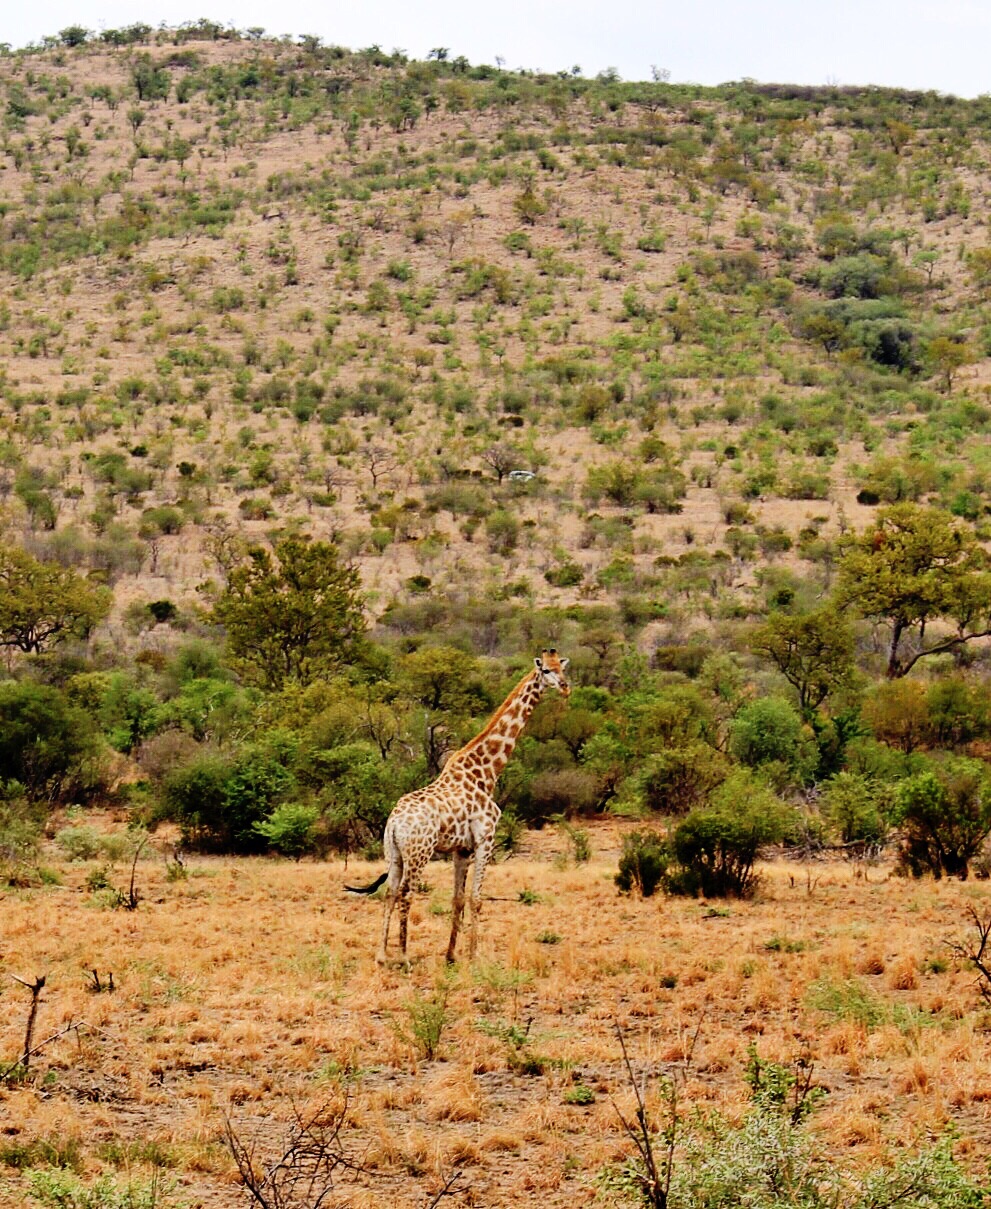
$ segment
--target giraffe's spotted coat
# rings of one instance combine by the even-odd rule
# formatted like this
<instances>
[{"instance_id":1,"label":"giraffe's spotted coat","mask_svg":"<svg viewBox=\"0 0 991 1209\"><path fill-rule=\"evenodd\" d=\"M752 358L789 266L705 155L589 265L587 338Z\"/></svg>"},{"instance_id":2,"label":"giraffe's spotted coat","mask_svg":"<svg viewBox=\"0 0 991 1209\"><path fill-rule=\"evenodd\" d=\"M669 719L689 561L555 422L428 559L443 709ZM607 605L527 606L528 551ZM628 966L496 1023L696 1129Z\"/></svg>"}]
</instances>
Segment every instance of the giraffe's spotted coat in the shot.
<instances>
[{"instance_id":1,"label":"giraffe's spotted coat","mask_svg":"<svg viewBox=\"0 0 991 1209\"><path fill-rule=\"evenodd\" d=\"M492 795L498 778L508 762L517 739L546 688L554 687L566 697L571 691L565 674L568 662L551 649L535 660L535 669L522 679L476 737L452 755L435 781L400 798L390 816L384 833L384 848L389 867L381 944L377 960L385 962L392 909L399 903L400 947L405 957L411 892L427 863L437 853L454 853L454 892L451 933L446 958L452 962L464 910L469 861L475 860L470 897L471 913L469 953L475 955L482 882L492 854L500 810Z\"/></svg>"}]
</instances>

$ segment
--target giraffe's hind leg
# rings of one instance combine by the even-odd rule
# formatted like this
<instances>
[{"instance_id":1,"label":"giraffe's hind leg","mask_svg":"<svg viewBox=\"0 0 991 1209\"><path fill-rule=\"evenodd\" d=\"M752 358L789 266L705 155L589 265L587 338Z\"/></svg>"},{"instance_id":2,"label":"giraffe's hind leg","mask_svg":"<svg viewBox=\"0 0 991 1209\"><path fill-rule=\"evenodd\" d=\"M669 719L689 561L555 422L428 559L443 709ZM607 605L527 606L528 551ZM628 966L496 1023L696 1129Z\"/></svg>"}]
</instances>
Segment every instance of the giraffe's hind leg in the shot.
<instances>
[{"instance_id":1,"label":"giraffe's hind leg","mask_svg":"<svg viewBox=\"0 0 991 1209\"><path fill-rule=\"evenodd\" d=\"M411 895L408 887L404 887L399 897L399 930L400 950L404 960L407 953L408 919L411 906Z\"/></svg>"},{"instance_id":2,"label":"giraffe's hind leg","mask_svg":"<svg viewBox=\"0 0 991 1209\"><path fill-rule=\"evenodd\" d=\"M377 964L386 964L388 940L392 912L398 898L402 897L406 879L401 855L396 853L391 860L386 892L381 943L376 958ZM400 906L401 936L404 953L405 951L405 917L402 913L402 902Z\"/></svg>"},{"instance_id":3,"label":"giraffe's hind leg","mask_svg":"<svg viewBox=\"0 0 991 1209\"><path fill-rule=\"evenodd\" d=\"M471 857L469 852L454 852L454 893L452 905L452 923L450 937L446 955L447 964L453 963L455 959L455 948L463 916L465 901L465 890L467 878L468 867Z\"/></svg>"}]
</instances>

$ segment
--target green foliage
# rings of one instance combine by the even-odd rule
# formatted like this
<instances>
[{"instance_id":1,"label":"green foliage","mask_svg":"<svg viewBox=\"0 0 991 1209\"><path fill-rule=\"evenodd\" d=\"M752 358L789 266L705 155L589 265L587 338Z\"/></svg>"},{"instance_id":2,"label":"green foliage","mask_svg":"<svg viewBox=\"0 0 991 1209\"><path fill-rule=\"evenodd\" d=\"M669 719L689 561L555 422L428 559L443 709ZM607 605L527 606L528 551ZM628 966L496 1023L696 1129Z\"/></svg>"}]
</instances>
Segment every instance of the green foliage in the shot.
<instances>
[{"instance_id":1,"label":"green foliage","mask_svg":"<svg viewBox=\"0 0 991 1209\"><path fill-rule=\"evenodd\" d=\"M16 781L0 785L0 875L16 866L27 862L36 856L42 835L43 813L27 801L22 787Z\"/></svg>"},{"instance_id":2,"label":"green foliage","mask_svg":"<svg viewBox=\"0 0 991 1209\"><path fill-rule=\"evenodd\" d=\"M753 649L769 658L797 692L803 716L818 708L830 694L850 684L854 668L854 639L849 625L834 609L826 609L799 615L776 612L754 632L752 643Z\"/></svg>"},{"instance_id":3,"label":"green foliage","mask_svg":"<svg viewBox=\"0 0 991 1209\"><path fill-rule=\"evenodd\" d=\"M68 703L64 695L55 688L26 681L21 683L0 681L0 782L18 782L29 799L53 801L83 797L99 784L101 747L91 718L85 711Z\"/></svg>"},{"instance_id":4,"label":"green foliage","mask_svg":"<svg viewBox=\"0 0 991 1209\"><path fill-rule=\"evenodd\" d=\"M676 1166L668 1204L679 1209L711 1209L745 1205L749 1209L827 1209L869 1209L896 1204L911 1209L977 1209L986 1202L987 1189L976 1183L953 1155L951 1139L946 1138L929 1147L900 1156L888 1165L875 1167L863 1174L846 1170L832 1157L819 1153L803 1127L773 1109L752 1109L739 1126L731 1127L716 1116L690 1135L681 1161Z\"/></svg>"},{"instance_id":5,"label":"green foliage","mask_svg":"<svg viewBox=\"0 0 991 1209\"><path fill-rule=\"evenodd\" d=\"M496 509L485 519L485 528L490 552L504 556L508 556L516 549L519 540L520 524L518 518L511 512L505 509Z\"/></svg>"},{"instance_id":6,"label":"green foliage","mask_svg":"<svg viewBox=\"0 0 991 1209\"><path fill-rule=\"evenodd\" d=\"M592 853L590 836L587 829L575 827L564 817L558 817L556 821L559 828L571 845L572 857L576 865L588 862L591 858Z\"/></svg>"},{"instance_id":7,"label":"green foliage","mask_svg":"<svg viewBox=\"0 0 991 1209\"><path fill-rule=\"evenodd\" d=\"M409 787L401 779L401 771L394 765L386 762L370 743L354 742L331 747L321 747L315 735L310 742L304 742L297 753L293 770L297 780L318 795L322 816L317 830L322 840L345 852L362 849L381 837L388 814L397 798Z\"/></svg>"},{"instance_id":8,"label":"green foliage","mask_svg":"<svg viewBox=\"0 0 991 1209\"><path fill-rule=\"evenodd\" d=\"M359 595L359 576L355 568L341 565L336 545L289 538L280 541L272 552L260 547L251 547L246 561L231 568L226 587L214 605L213 618L226 629L228 646L235 666L248 678L272 690L293 679L307 683L353 657L365 626Z\"/></svg>"},{"instance_id":9,"label":"green foliage","mask_svg":"<svg viewBox=\"0 0 991 1209\"><path fill-rule=\"evenodd\" d=\"M917 1033L919 1028L933 1025L938 1020L928 1013L905 1004L887 1002L858 979L836 980L825 974L810 986L807 998L808 1006L834 1020L851 1022L868 1031L891 1024L907 1035Z\"/></svg>"},{"instance_id":10,"label":"green foliage","mask_svg":"<svg viewBox=\"0 0 991 1209\"><path fill-rule=\"evenodd\" d=\"M886 785L860 773L842 770L825 782L822 789L821 808L823 816L835 829L842 843L851 844L855 843L876 844L883 843L888 833L891 807L890 794Z\"/></svg>"},{"instance_id":11,"label":"green foliage","mask_svg":"<svg viewBox=\"0 0 991 1209\"><path fill-rule=\"evenodd\" d=\"M795 811L783 802L763 783L745 769L735 771L713 792L707 805L694 810L674 828L669 842L672 860L664 876L665 886L671 893L695 895L747 897L756 889L755 862L762 847L785 840L794 832L797 822Z\"/></svg>"},{"instance_id":12,"label":"green foliage","mask_svg":"<svg viewBox=\"0 0 991 1209\"><path fill-rule=\"evenodd\" d=\"M266 819L253 825L253 829L276 851L297 861L313 847L315 825L319 816L319 808L292 802L283 802Z\"/></svg>"},{"instance_id":13,"label":"green foliage","mask_svg":"<svg viewBox=\"0 0 991 1209\"><path fill-rule=\"evenodd\" d=\"M987 632L991 619L991 574L987 569L987 556L972 532L967 532L958 521L942 510L909 504L897 504L880 510L875 523L861 534L849 535L842 540L838 594L840 603L854 606L866 617L886 622L891 631L886 674L892 678L906 675L922 657L956 648ZM951 634L932 637L931 623L940 619L954 623ZM905 642L911 635L916 640L910 653L904 651Z\"/></svg>"},{"instance_id":14,"label":"green foliage","mask_svg":"<svg viewBox=\"0 0 991 1209\"><path fill-rule=\"evenodd\" d=\"M809 1060L803 1057L794 1067L762 1059L758 1055L755 1043L751 1043L748 1049L748 1060L743 1079L750 1088L752 1102L759 1112L776 1112L787 1116L793 1125L798 1125L808 1117L827 1093L825 1089L811 1086L812 1069Z\"/></svg>"},{"instance_id":15,"label":"green foliage","mask_svg":"<svg viewBox=\"0 0 991 1209\"><path fill-rule=\"evenodd\" d=\"M406 693L428 711L455 714L483 711L494 704L487 692L481 678L481 667L475 657L456 647L445 645L425 645L400 660L398 671L398 679Z\"/></svg>"},{"instance_id":16,"label":"green foliage","mask_svg":"<svg viewBox=\"0 0 991 1209\"><path fill-rule=\"evenodd\" d=\"M133 846L127 836L113 833L105 834L88 825L76 823L62 828L55 834L55 841L69 861L82 861L104 856L113 862L123 858Z\"/></svg>"},{"instance_id":17,"label":"green foliage","mask_svg":"<svg viewBox=\"0 0 991 1209\"><path fill-rule=\"evenodd\" d=\"M122 1185L113 1175L107 1174L88 1184L72 1172L56 1170L41 1170L28 1173L28 1184L31 1198L45 1209L167 1209L171 1205L179 1206L172 1196L175 1186L174 1182L163 1178L157 1170L148 1180L132 1179Z\"/></svg>"},{"instance_id":18,"label":"green foliage","mask_svg":"<svg viewBox=\"0 0 991 1209\"><path fill-rule=\"evenodd\" d=\"M671 855L667 840L657 832L645 829L626 833L623 838L618 870L614 880L622 893L636 892L642 897L650 897L655 893L665 874Z\"/></svg>"},{"instance_id":19,"label":"green foliage","mask_svg":"<svg viewBox=\"0 0 991 1209\"><path fill-rule=\"evenodd\" d=\"M25 551L13 546L0 546L0 646L9 646L28 653L38 653L48 646L74 636L85 637L108 615L112 596L106 589L89 583L70 568L40 562Z\"/></svg>"},{"instance_id":20,"label":"green foliage","mask_svg":"<svg viewBox=\"0 0 991 1209\"><path fill-rule=\"evenodd\" d=\"M84 1165L81 1145L78 1137L50 1134L28 1140L18 1138L0 1143L0 1165L23 1171L31 1168L44 1166L81 1171Z\"/></svg>"},{"instance_id":21,"label":"green foliage","mask_svg":"<svg viewBox=\"0 0 991 1209\"><path fill-rule=\"evenodd\" d=\"M136 57L132 70L132 81L139 101L151 101L164 98L168 95L171 80L169 72L162 66L154 62L149 54L145 52Z\"/></svg>"},{"instance_id":22,"label":"green foliage","mask_svg":"<svg viewBox=\"0 0 991 1209\"><path fill-rule=\"evenodd\" d=\"M408 1028L404 1028L393 1020L393 1026L398 1036L409 1044L425 1060L432 1061L437 1055L444 1030L452 1022L448 1007L448 1000L452 986L449 978L438 979L432 996L424 996L416 993L403 1005L408 1019Z\"/></svg>"},{"instance_id":23,"label":"green foliage","mask_svg":"<svg viewBox=\"0 0 991 1209\"><path fill-rule=\"evenodd\" d=\"M178 822L187 845L220 851L250 852L263 850L266 836L255 824L263 824L283 798L290 793L294 785L294 778L287 765L291 752L281 750L278 741L249 745L234 753L221 752L208 748L196 750L191 757L167 774L162 785L159 815Z\"/></svg>"},{"instance_id":24,"label":"green foliage","mask_svg":"<svg viewBox=\"0 0 991 1209\"><path fill-rule=\"evenodd\" d=\"M983 761L947 756L943 761L906 778L896 787L892 820L901 828L903 837L900 855L903 866L915 877L929 872L939 879L943 874L966 878L970 864L991 832L991 778Z\"/></svg>"},{"instance_id":25,"label":"green foliage","mask_svg":"<svg viewBox=\"0 0 991 1209\"><path fill-rule=\"evenodd\" d=\"M580 1106L586 1106L594 1103L596 1098L594 1090L586 1084L580 1083L566 1089L562 1098L565 1104Z\"/></svg>"},{"instance_id":26,"label":"green foliage","mask_svg":"<svg viewBox=\"0 0 991 1209\"><path fill-rule=\"evenodd\" d=\"M674 746L666 746L659 752L647 756L634 775L635 792L645 808L666 815L681 815L707 800L709 795L726 777L730 770L730 764L725 755L706 742L698 740Z\"/></svg>"},{"instance_id":27,"label":"green foliage","mask_svg":"<svg viewBox=\"0 0 991 1209\"><path fill-rule=\"evenodd\" d=\"M730 751L742 764L753 769L763 769L778 779L803 783L812 776L819 758L814 739L791 704L781 697L763 697L743 705L729 722Z\"/></svg>"}]
</instances>

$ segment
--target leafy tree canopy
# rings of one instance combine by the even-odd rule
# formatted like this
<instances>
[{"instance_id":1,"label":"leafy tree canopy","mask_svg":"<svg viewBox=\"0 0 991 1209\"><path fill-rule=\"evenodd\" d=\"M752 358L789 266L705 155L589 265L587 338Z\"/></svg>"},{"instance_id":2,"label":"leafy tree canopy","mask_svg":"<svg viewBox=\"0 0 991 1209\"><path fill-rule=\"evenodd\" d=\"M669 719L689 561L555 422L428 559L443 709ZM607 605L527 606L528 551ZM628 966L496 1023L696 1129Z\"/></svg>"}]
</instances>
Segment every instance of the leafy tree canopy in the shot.
<instances>
[{"instance_id":1,"label":"leafy tree canopy","mask_svg":"<svg viewBox=\"0 0 991 1209\"><path fill-rule=\"evenodd\" d=\"M863 532L842 539L838 592L839 604L854 606L862 615L890 625L887 674L890 679L906 675L922 657L952 649L991 632L991 580L987 555L971 531L946 511L903 502L879 510L875 523ZM938 620L953 627L933 635L927 628Z\"/></svg>"},{"instance_id":2,"label":"leafy tree canopy","mask_svg":"<svg viewBox=\"0 0 991 1209\"><path fill-rule=\"evenodd\" d=\"M831 692L850 682L854 667L854 639L849 627L834 609L828 608L800 615L775 613L755 631L752 642L754 650L770 659L798 693L800 707L804 715L818 708Z\"/></svg>"},{"instance_id":3,"label":"leafy tree canopy","mask_svg":"<svg viewBox=\"0 0 991 1209\"><path fill-rule=\"evenodd\" d=\"M269 689L279 688L290 679L306 684L352 658L366 627L359 592L359 572L353 567L340 565L337 547L329 543L290 538L280 541L273 551L257 546L250 548L245 560L231 569L226 587L213 608L213 619L225 628L229 652L236 667L247 680Z\"/></svg>"},{"instance_id":4,"label":"leafy tree canopy","mask_svg":"<svg viewBox=\"0 0 991 1209\"><path fill-rule=\"evenodd\" d=\"M73 570L37 560L27 552L15 546L0 546L0 646L13 647L27 653L38 653L46 646L72 636L85 637L109 613L112 597L108 589L92 584Z\"/></svg>"}]
</instances>

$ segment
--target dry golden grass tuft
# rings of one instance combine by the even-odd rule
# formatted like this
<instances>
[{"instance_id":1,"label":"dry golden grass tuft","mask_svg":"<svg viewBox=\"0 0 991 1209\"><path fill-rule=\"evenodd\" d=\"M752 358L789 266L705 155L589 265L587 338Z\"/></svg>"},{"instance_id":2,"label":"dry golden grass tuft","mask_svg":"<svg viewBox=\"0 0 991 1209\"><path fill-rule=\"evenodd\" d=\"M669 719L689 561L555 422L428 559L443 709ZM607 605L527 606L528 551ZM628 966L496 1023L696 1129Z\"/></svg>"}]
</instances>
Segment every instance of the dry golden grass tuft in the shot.
<instances>
[{"instance_id":1,"label":"dry golden grass tuft","mask_svg":"<svg viewBox=\"0 0 991 1209\"><path fill-rule=\"evenodd\" d=\"M437 1060L427 1061L399 1036L398 1023L409 1033L408 1004L431 998L442 978L446 919L422 908L412 926L410 970L374 965L380 906L344 895L341 864L289 864L257 859L193 859L186 882L167 882L162 863L139 863L140 906L135 913L107 910L85 888L86 865L64 866L64 885L4 892L0 1061L16 1058L23 1036L28 996L9 976L48 976L36 1030L40 1039L74 1025L33 1058L31 1082L0 1090L1 1144L74 1138L88 1175L112 1166L108 1154L132 1147L129 1171L147 1173L155 1151L168 1153L183 1197L215 1209L244 1204L236 1172L220 1141L225 1117L273 1154L299 1105L348 1101L343 1143L366 1170L345 1183L351 1203L422 1207L456 1168L466 1202L498 1209L538 1195L547 1207L589 1203L594 1175L626 1148L613 1101L629 1110L632 1100L614 1029L619 1022L635 1065L661 1076L682 1068L699 1032L680 1107L714 1109L737 1121L748 1103L743 1075L752 1045L764 1060L788 1063L807 1057L828 1096L810 1122L821 1141L853 1163L871 1164L890 1145L920 1141L952 1123L965 1143L961 1152L978 1166L991 1128L991 1026L968 970L954 959L947 944L965 929L967 905L991 908L985 885L914 883L876 871L867 885L845 864L828 865L811 892L786 863L765 866L761 891L752 902L717 904L669 898L626 899L614 891L615 823L595 835L596 858L579 872L555 865L551 839L490 871L478 961L460 963L450 976ZM21 1172L0 1164L0 1207L21 1209L26 1194ZM114 974L115 992L94 992L91 970ZM441 888L450 871L435 865L427 880ZM649 1104L659 1120L664 1109L656 1083ZM592 1091L587 1104L568 1096L578 1084ZM524 885L539 892L533 904L516 901Z\"/></svg>"}]
</instances>

